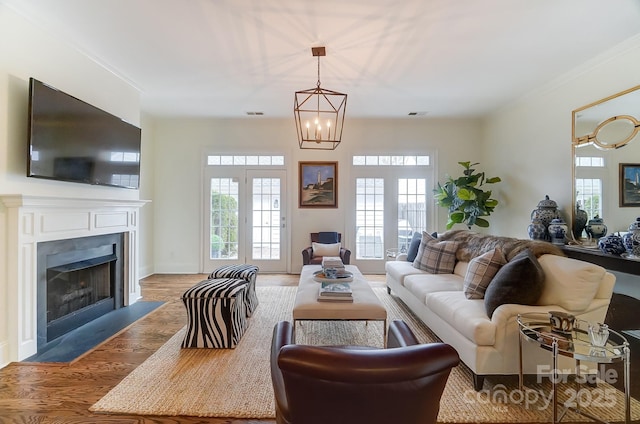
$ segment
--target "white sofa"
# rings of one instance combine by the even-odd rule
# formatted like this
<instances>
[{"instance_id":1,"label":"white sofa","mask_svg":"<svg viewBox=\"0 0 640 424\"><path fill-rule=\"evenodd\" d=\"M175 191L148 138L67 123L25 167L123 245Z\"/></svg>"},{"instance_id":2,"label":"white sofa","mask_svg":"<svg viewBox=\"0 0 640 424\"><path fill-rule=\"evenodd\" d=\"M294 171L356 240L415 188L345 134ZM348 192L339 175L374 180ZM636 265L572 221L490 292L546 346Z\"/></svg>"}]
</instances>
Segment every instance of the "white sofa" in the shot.
<instances>
[{"instance_id":1,"label":"white sofa","mask_svg":"<svg viewBox=\"0 0 640 424\"><path fill-rule=\"evenodd\" d=\"M554 254L544 254L537 258L544 272L543 292L538 305L503 304L494 310L491 320L487 314L483 299L467 299L463 291L463 282L469 261L457 261L453 274L433 274L417 269L402 255L395 260L386 262L386 276L387 290L401 299L442 341L451 345L458 351L461 359L473 372L475 390L481 390L485 376L519 374L518 326L516 320L518 314L532 312L564 311L590 322L603 322L612 296L615 277L600 266ZM524 343L524 374L534 374L538 372L537 364L550 364L550 353L533 343Z\"/></svg>"}]
</instances>

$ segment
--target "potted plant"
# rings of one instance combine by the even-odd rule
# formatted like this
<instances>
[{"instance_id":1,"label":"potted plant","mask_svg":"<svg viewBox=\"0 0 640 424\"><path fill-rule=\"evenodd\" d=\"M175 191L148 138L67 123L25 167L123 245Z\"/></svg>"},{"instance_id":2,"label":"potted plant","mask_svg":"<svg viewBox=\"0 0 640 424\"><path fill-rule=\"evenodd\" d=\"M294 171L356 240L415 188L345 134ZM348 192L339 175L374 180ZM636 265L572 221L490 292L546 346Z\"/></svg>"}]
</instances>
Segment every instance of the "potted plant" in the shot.
<instances>
[{"instance_id":1,"label":"potted plant","mask_svg":"<svg viewBox=\"0 0 640 424\"><path fill-rule=\"evenodd\" d=\"M490 215L498 204L497 200L491 198L491 190L484 191L481 187L486 184L492 184L502 181L499 177L486 178L484 172L477 172L473 167L480 164L468 162L457 162L464 168L463 175L455 180L450 175L444 184L438 183L437 188L433 190L437 205L448 208L448 221L445 229L450 230L456 223L464 223L469 229L474 225L485 228L489 226L489 222L482 217Z\"/></svg>"}]
</instances>

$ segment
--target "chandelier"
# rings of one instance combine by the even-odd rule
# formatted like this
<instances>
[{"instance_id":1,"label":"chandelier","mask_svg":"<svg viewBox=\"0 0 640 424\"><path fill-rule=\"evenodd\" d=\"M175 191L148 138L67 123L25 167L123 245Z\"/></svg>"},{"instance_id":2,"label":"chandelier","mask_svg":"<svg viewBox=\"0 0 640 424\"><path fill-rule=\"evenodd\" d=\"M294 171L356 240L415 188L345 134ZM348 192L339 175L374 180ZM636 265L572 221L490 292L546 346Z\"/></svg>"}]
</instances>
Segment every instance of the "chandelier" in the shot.
<instances>
[{"instance_id":1,"label":"chandelier","mask_svg":"<svg viewBox=\"0 0 640 424\"><path fill-rule=\"evenodd\" d=\"M300 149L334 150L341 141L346 106L347 94L321 88L320 75L320 56L326 56L325 47L312 47L312 55L318 58L318 80L315 88L295 92L294 113L296 124L297 136Z\"/></svg>"}]
</instances>

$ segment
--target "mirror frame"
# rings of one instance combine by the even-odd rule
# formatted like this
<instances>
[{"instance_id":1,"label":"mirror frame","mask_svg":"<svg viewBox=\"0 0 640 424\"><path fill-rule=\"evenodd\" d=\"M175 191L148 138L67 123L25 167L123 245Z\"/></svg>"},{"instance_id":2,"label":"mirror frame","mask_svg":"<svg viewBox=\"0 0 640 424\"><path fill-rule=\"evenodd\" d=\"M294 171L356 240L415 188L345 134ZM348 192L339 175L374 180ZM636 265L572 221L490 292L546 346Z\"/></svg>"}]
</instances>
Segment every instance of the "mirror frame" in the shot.
<instances>
[{"instance_id":1,"label":"mirror frame","mask_svg":"<svg viewBox=\"0 0 640 424\"><path fill-rule=\"evenodd\" d=\"M582 145L593 143L596 147L604 150L609 149L616 149L625 145L635 138L640 131L640 121L632 115L626 114L607 117L600 122L591 134L580 136L576 136L576 124L577 116L580 112L636 91L640 91L640 84L628 89L591 103L576 109L572 111L572 170L571 174L572 180L572 193L571 226L572 230L576 219L576 204L577 200L576 195L576 148ZM603 144L597 137L598 132L606 125L616 120L622 119L629 120L635 126L631 134L624 139L611 144ZM570 232L573 240L573 231Z\"/></svg>"}]
</instances>

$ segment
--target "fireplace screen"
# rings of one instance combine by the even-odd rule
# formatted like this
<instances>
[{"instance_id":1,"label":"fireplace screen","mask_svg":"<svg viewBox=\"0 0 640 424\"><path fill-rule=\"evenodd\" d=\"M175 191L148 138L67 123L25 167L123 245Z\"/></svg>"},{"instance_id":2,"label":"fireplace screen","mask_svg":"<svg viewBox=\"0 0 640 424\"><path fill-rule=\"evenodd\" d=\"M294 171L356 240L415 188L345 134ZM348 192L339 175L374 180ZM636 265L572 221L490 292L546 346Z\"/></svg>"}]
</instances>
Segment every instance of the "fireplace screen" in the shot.
<instances>
[{"instance_id":1,"label":"fireplace screen","mask_svg":"<svg viewBox=\"0 0 640 424\"><path fill-rule=\"evenodd\" d=\"M37 307L38 351L45 349L48 343L65 334L108 313L124 306L124 262L121 258L124 254L123 233L118 233L80 238L57 240L38 243L38 256L37 265L38 285L37 294L38 298Z\"/></svg>"},{"instance_id":2,"label":"fireplace screen","mask_svg":"<svg viewBox=\"0 0 640 424\"><path fill-rule=\"evenodd\" d=\"M47 323L68 315L106 299L113 298L109 261L113 258L108 257L99 259L106 262L96 264L88 263L93 261L85 261L47 269Z\"/></svg>"}]
</instances>

